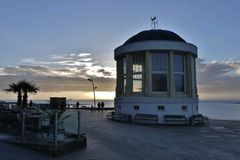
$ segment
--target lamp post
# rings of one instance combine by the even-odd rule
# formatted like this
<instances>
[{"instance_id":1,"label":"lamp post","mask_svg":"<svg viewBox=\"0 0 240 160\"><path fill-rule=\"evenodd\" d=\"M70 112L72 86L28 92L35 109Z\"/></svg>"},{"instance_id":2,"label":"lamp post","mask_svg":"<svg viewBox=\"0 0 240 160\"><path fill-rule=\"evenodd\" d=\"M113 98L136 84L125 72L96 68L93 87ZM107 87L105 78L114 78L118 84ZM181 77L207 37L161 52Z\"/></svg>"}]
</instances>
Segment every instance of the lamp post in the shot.
<instances>
[{"instance_id":1,"label":"lamp post","mask_svg":"<svg viewBox=\"0 0 240 160\"><path fill-rule=\"evenodd\" d=\"M96 108L96 103L95 90L98 88L94 85L94 81L93 77L89 78L88 81L90 81L92 84L93 91L94 99L94 108Z\"/></svg>"}]
</instances>

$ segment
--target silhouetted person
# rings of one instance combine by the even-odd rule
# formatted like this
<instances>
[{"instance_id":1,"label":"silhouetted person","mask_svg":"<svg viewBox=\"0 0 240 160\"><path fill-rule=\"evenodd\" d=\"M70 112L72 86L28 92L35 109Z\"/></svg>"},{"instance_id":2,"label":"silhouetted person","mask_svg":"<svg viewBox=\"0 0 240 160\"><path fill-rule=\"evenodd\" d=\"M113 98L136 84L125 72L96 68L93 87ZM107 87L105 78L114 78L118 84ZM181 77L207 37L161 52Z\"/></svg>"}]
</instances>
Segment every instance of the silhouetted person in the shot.
<instances>
[{"instance_id":1,"label":"silhouetted person","mask_svg":"<svg viewBox=\"0 0 240 160\"><path fill-rule=\"evenodd\" d=\"M80 105L78 101L77 100L76 107L79 108L79 104Z\"/></svg>"},{"instance_id":2,"label":"silhouetted person","mask_svg":"<svg viewBox=\"0 0 240 160\"><path fill-rule=\"evenodd\" d=\"M100 109L101 105L101 103L99 101L97 105L98 107L98 111Z\"/></svg>"},{"instance_id":3,"label":"silhouetted person","mask_svg":"<svg viewBox=\"0 0 240 160\"><path fill-rule=\"evenodd\" d=\"M29 106L32 107L33 105L32 99L29 103Z\"/></svg>"},{"instance_id":4,"label":"silhouetted person","mask_svg":"<svg viewBox=\"0 0 240 160\"><path fill-rule=\"evenodd\" d=\"M105 105L103 101L102 100L101 105L102 111Z\"/></svg>"}]
</instances>

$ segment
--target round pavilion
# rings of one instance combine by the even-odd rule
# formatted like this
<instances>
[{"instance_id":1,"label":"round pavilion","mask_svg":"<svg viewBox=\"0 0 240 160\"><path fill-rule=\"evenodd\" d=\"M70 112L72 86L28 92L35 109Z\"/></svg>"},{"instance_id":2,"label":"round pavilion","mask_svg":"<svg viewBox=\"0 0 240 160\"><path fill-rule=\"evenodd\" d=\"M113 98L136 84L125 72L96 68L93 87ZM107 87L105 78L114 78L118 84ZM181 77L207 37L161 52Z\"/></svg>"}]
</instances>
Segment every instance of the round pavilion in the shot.
<instances>
[{"instance_id":1,"label":"round pavilion","mask_svg":"<svg viewBox=\"0 0 240 160\"><path fill-rule=\"evenodd\" d=\"M197 57L197 47L194 45L185 41L185 40L175 33L170 31L158 29L153 29L151 30L146 30L139 33L128 39L125 43L114 50L114 57L117 63L117 76L115 104L115 112L118 114L126 114L134 117L137 113L158 115L159 123L163 123L163 119L164 115L185 115L187 118L198 113L198 96L196 82L196 66L195 61Z\"/></svg>"}]
</instances>

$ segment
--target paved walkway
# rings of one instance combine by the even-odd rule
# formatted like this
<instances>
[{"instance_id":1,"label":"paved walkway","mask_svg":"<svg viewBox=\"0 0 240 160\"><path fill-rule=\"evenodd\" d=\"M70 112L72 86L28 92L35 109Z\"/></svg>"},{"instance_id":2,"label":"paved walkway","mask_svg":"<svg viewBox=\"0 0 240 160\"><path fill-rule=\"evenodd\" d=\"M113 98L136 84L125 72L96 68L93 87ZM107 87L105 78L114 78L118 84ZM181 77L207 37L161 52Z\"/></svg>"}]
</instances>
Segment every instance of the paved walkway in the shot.
<instances>
[{"instance_id":1,"label":"paved walkway","mask_svg":"<svg viewBox=\"0 0 240 160\"><path fill-rule=\"evenodd\" d=\"M211 120L209 126L188 127L182 126L172 126L168 127L162 126L138 125L109 121L105 119L107 112L103 111L95 112L87 111L82 111L82 130L87 133L88 141L87 148L85 149L77 150L71 153L59 157L56 159L76 160L74 159L89 160L158 160L188 160L200 160L204 159L213 160L239 160L240 154L240 121L223 121ZM44 159L54 159L54 158L43 153L8 144L0 143L0 160L13 160L15 159L20 160L35 159L33 160ZM70 121L74 120L69 120L68 127L72 128L76 127L76 123Z\"/></svg>"}]
</instances>

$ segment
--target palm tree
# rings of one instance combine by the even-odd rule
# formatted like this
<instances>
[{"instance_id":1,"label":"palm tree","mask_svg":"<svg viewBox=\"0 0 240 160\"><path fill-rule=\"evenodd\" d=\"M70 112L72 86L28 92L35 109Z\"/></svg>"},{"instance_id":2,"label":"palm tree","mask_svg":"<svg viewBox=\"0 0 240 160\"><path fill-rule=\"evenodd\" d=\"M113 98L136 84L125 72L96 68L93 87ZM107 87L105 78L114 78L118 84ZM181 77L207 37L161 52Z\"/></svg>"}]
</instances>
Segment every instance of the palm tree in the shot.
<instances>
[{"instance_id":1,"label":"palm tree","mask_svg":"<svg viewBox=\"0 0 240 160\"><path fill-rule=\"evenodd\" d=\"M10 92L17 93L17 106L21 106L22 104L22 91L20 85L19 86L17 82L17 84L15 83L11 83L10 85L9 83L9 88L8 89L4 89L5 92L9 93Z\"/></svg>"},{"instance_id":2,"label":"palm tree","mask_svg":"<svg viewBox=\"0 0 240 160\"><path fill-rule=\"evenodd\" d=\"M23 99L22 104L24 108L27 107L28 97L28 93L35 94L36 94L39 89L40 88L36 86L36 84L23 80L18 83L20 86L23 93Z\"/></svg>"},{"instance_id":3,"label":"palm tree","mask_svg":"<svg viewBox=\"0 0 240 160\"><path fill-rule=\"evenodd\" d=\"M37 92L39 89L39 87L38 87L34 84L25 80L23 80L16 83L13 83L9 84L9 88L4 90L4 91L9 92L17 93L18 95L17 106L27 107L27 103L28 93L33 93L33 94L37 93ZM23 97L22 95L23 92Z\"/></svg>"}]
</instances>

